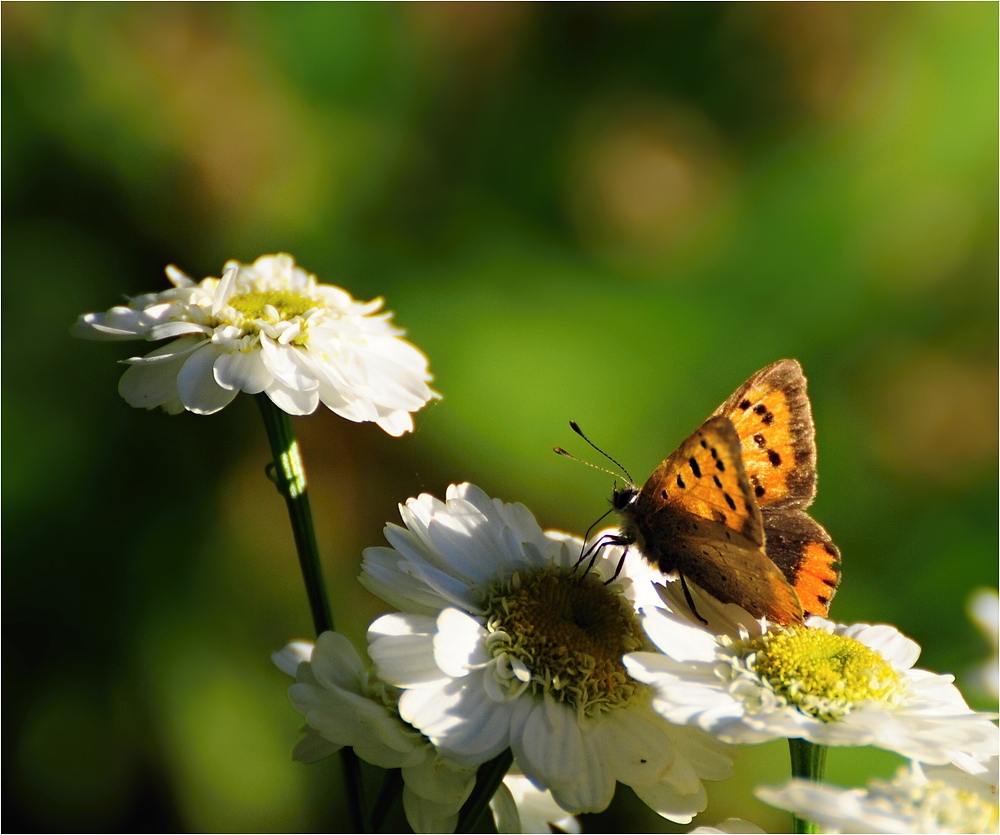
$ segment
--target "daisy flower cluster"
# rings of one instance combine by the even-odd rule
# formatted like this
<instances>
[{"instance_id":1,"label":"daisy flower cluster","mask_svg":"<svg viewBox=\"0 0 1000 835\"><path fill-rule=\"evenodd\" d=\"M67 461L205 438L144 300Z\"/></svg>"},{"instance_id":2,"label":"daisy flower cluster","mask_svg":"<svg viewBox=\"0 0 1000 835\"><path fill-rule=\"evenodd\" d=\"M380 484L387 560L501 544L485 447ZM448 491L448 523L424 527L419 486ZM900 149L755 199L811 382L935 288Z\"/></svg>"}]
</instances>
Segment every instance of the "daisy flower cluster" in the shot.
<instances>
[{"instance_id":1,"label":"daisy flower cluster","mask_svg":"<svg viewBox=\"0 0 1000 835\"><path fill-rule=\"evenodd\" d=\"M509 782L492 800L495 819L509 821L528 796L542 795L550 805L545 821L606 809L620 781L654 810L671 821L686 823L706 807L706 782L728 778L738 746L784 737L827 746L878 746L901 754L917 764L941 765L982 782L997 754L997 729L988 716L969 709L950 678L916 668L919 646L890 626L840 625L817 617L800 626L776 627L689 585L698 614L693 613L678 583L667 583L641 560L627 560L618 576L621 547L602 548L589 574L577 565L587 545L566 534L542 530L526 507L490 498L472 484L451 485L444 501L424 493L400 506L403 524L385 527L388 546L365 549L361 583L399 611L377 618L368 629L368 653L375 666L367 671L344 637L325 633L308 662L290 663L303 652L286 648L278 663L298 677L289 695L309 726L294 755L305 762L349 744L369 763L403 769L405 810L415 831L453 831L459 809L473 788L477 768L509 749L523 776L519 804ZM918 804L908 779L901 790L872 786L855 813L910 797L910 813L894 805L892 814L913 815L930 808L951 827L989 820L990 805L930 782ZM775 805L823 820L823 809L837 807L830 790L808 781L794 781L782 791L762 789L760 795ZM695 831L760 832L754 824L735 819ZM849 829L843 831L921 831L917 829Z\"/></svg>"},{"instance_id":2,"label":"daisy flower cluster","mask_svg":"<svg viewBox=\"0 0 1000 835\"><path fill-rule=\"evenodd\" d=\"M205 278L198 283L171 265L165 270L173 288L161 292L142 295L102 313L90 313L80 316L73 333L85 339L169 341L144 356L125 360L130 367L121 378L118 391L132 407L161 408L170 413L214 414L229 404L240 390L252 394L265 393L279 408L292 415L311 414L320 403L342 417L355 422L373 421L390 435L398 436L413 429L412 414L438 395L429 388L428 360L417 348L400 338L403 332L389 324L391 314L378 312L384 301L357 302L342 288L318 283L315 277L298 267L290 255L264 255L249 265L227 261L221 278Z\"/></svg>"},{"instance_id":3,"label":"daisy flower cluster","mask_svg":"<svg viewBox=\"0 0 1000 835\"><path fill-rule=\"evenodd\" d=\"M387 525L388 547L368 548L364 555L361 583L401 611L378 618L368 629L368 651L375 669L366 671L344 637L325 632L306 662L303 645L292 645L275 659L297 678L288 695L309 726L294 755L308 761L350 744L366 762L403 769L407 818L416 831L451 831L479 766L509 749L525 779L494 796L493 812L508 822L517 808L525 820L542 820L522 810L540 792L553 804L548 821L607 808L618 781L629 785L644 802L669 820L688 822L707 805L704 782L728 778L736 750L700 730L666 722L652 710L652 689L629 677L622 660L627 652L651 647L640 626L638 609L655 601L649 568L635 560L615 579L621 549L606 549L588 574L576 565L585 544L578 538L541 529L527 508L490 498L470 483L449 487L445 502L425 493L400 507L405 526Z\"/></svg>"},{"instance_id":4,"label":"daisy flower cluster","mask_svg":"<svg viewBox=\"0 0 1000 835\"><path fill-rule=\"evenodd\" d=\"M686 824L707 806L706 784L730 777L739 746L789 738L797 774L815 778L826 746L878 746L911 761L894 779L847 790L800 778L756 793L766 802L815 822L828 832L996 832L999 739L993 716L970 710L951 677L916 668L920 647L889 625L841 624L819 617L785 627L715 600L692 583L669 582L637 557L626 560L618 530L601 531L589 541L541 528L526 507L493 499L470 483L449 486L444 501L425 493L399 506L403 524L385 526L386 546L365 549L359 581L396 610L377 618L367 629L367 662L332 626L305 494L304 474L296 447L273 418L312 413L320 403L351 422L374 422L393 437L413 430L412 414L434 398L426 357L391 325L379 299L363 303L300 269L288 254L259 257L253 264L226 263L221 277L196 281L168 266L171 289L134 298L127 304L80 317L74 331L83 338L164 342L145 356L130 358L118 389L130 405L209 415L223 409L241 391L259 395L276 463L277 483L289 506L318 637L315 643L293 642L272 658L293 679L288 697L306 722L293 759L312 763L338 751L394 773L407 822L415 832L450 832L475 825L488 802L498 832L580 832L577 815L606 810L620 782L660 816ZM761 832L754 823L732 818L695 832ZM975 605L983 624L995 627L996 595L988 595ZM375 832L389 823L385 803L372 822ZM995 693L995 664L979 677ZM347 768L345 780L361 787L356 768ZM500 782L502 765L517 768Z\"/></svg>"}]
</instances>

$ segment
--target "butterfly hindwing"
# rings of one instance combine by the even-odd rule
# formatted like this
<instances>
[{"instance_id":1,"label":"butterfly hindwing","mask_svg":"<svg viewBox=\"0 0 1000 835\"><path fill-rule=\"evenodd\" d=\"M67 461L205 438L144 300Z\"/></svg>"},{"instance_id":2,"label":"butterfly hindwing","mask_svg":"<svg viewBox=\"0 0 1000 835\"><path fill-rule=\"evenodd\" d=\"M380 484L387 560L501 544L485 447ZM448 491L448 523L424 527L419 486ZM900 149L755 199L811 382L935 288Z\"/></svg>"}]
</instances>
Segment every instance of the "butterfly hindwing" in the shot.
<instances>
[{"instance_id":1,"label":"butterfly hindwing","mask_svg":"<svg viewBox=\"0 0 1000 835\"><path fill-rule=\"evenodd\" d=\"M803 511L792 509L765 509L763 512L767 555L784 574L798 595L805 614L827 617L830 601L837 589L840 578L839 564L840 556L839 551L824 528Z\"/></svg>"},{"instance_id":2,"label":"butterfly hindwing","mask_svg":"<svg viewBox=\"0 0 1000 835\"><path fill-rule=\"evenodd\" d=\"M743 462L759 507L806 508L812 503L816 490L816 463L815 434L810 404L806 391L806 380L796 360L781 360L756 373L741 386L714 414L727 417L732 421L741 442Z\"/></svg>"}]
</instances>

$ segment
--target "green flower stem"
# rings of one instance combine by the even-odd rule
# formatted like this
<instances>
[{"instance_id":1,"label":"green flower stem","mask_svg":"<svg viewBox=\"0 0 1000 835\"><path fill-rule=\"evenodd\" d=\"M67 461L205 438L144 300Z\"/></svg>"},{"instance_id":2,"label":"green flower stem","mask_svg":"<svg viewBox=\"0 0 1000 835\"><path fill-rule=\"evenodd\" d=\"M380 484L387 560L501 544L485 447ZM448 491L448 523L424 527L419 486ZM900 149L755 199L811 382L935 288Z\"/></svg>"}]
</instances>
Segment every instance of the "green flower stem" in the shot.
<instances>
[{"instance_id":1,"label":"green flower stem","mask_svg":"<svg viewBox=\"0 0 1000 835\"><path fill-rule=\"evenodd\" d=\"M481 765L478 770L475 788L461 809L456 829L456 833L463 833L483 831L480 826L480 821L496 791L512 764L513 758L511 749L507 749L492 760Z\"/></svg>"},{"instance_id":2,"label":"green flower stem","mask_svg":"<svg viewBox=\"0 0 1000 835\"><path fill-rule=\"evenodd\" d=\"M273 459L271 476L287 506L316 634L334 629L334 622L327 596L306 486L306 475L288 414L275 405L265 393L255 395L264 421Z\"/></svg>"},{"instance_id":3,"label":"green flower stem","mask_svg":"<svg viewBox=\"0 0 1000 835\"><path fill-rule=\"evenodd\" d=\"M813 743L801 738L789 738L789 745L793 777L807 779L817 782L822 780L826 764L827 746ZM793 833L807 833L811 835L820 832L819 826L810 821L793 815Z\"/></svg>"},{"instance_id":4,"label":"green flower stem","mask_svg":"<svg viewBox=\"0 0 1000 835\"><path fill-rule=\"evenodd\" d=\"M328 599L308 497L305 471L288 414L275 405L266 394L261 393L255 397L263 419L273 458L269 473L287 506L316 634L334 629L334 622ZM358 759L352 748L344 747L340 751L347 794L355 832L371 832L363 795L363 786Z\"/></svg>"}]
</instances>

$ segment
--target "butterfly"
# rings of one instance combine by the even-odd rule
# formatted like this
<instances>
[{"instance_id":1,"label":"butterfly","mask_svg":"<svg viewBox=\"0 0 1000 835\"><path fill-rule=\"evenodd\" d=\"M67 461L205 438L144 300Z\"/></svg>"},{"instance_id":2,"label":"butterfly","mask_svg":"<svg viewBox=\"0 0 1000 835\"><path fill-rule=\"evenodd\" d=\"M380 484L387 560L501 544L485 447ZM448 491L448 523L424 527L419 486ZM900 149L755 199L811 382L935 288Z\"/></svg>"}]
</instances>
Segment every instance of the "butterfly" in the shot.
<instances>
[{"instance_id":1,"label":"butterfly","mask_svg":"<svg viewBox=\"0 0 1000 835\"><path fill-rule=\"evenodd\" d=\"M654 471L641 488L631 483L613 490L612 507L621 517L621 534L605 540L635 548L658 570L688 578L723 603L737 603L753 615L781 624L801 623L806 615L825 616L840 579L840 554L826 530L806 513L816 494L815 432L804 376L799 362L786 358L755 373ZM687 603L697 613L685 584Z\"/></svg>"}]
</instances>

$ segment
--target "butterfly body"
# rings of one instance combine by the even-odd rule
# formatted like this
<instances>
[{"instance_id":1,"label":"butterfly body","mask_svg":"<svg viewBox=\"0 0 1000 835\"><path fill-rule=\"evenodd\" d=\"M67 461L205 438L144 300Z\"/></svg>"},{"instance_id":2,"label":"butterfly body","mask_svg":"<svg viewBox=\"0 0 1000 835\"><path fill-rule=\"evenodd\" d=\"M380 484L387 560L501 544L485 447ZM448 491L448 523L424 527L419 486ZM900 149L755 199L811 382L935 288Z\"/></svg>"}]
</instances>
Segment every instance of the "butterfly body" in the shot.
<instances>
[{"instance_id":1,"label":"butterfly body","mask_svg":"<svg viewBox=\"0 0 1000 835\"><path fill-rule=\"evenodd\" d=\"M619 543L634 546L652 564L665 573L675 573L692 580L722 602L735 602L755 616L784 624L801 622L806 614L825 615L839 579L839 554L825 530L804 512L816 493L814 429L802 371L796 360L783 360L756 373L656 469L641 488L631 485L616 490L611 503L622 519Z\"/></svg>"}]
</instances>

